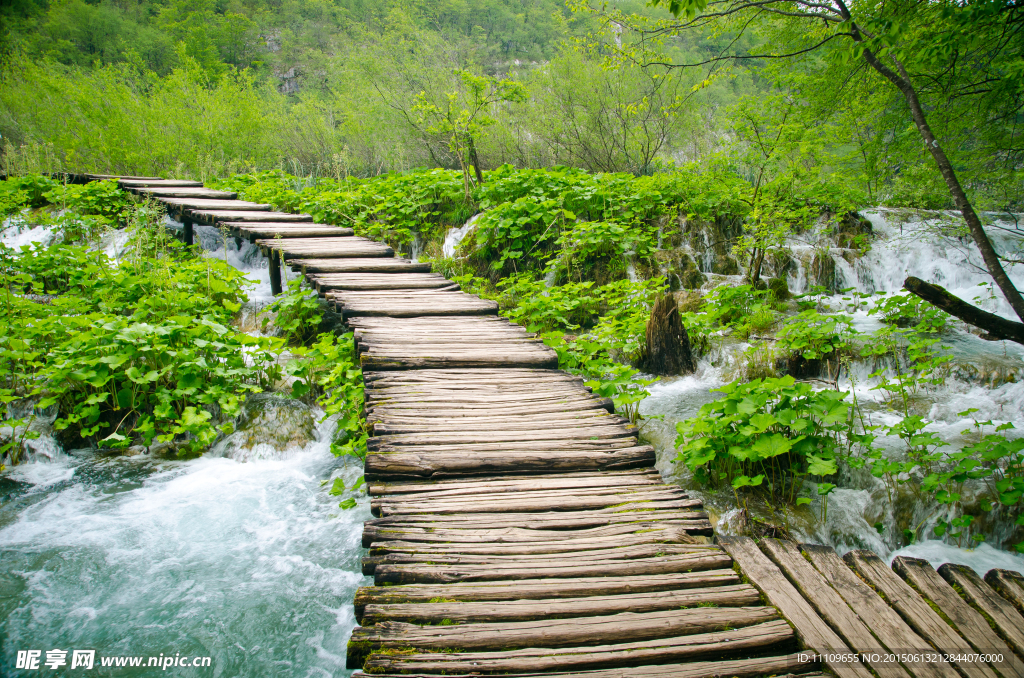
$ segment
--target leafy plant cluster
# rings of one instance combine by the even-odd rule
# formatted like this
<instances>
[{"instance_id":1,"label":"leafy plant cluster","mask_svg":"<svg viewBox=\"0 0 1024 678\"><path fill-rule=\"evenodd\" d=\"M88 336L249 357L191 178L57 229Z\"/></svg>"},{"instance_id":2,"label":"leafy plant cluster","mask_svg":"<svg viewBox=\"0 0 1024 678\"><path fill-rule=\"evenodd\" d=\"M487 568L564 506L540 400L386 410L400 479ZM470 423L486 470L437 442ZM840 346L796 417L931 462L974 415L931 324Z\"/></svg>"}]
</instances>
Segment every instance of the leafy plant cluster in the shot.
<instances>
[{"instance_id":1,"label":"leafy plant cluster","mask_svg":"<svg viewBox=\"0 0 1024 678\"><path fill-rule=\"evenodd\" d=\"M972 428L962 433L970 442L956 449L940 437L914 408L919 393L943 384L951 357L939 343L949 317L907 295L851 294L844 298L850 308L865 308L885 324L870 335L856 331L848 314L824 312L821 295L814 291L797 300L802 310L783 321L770 350L808 360L828 359L833 368L831 388L817 389L790 376L736 381L722 388L723 398L703 406L698 415L678 424L678 460L693 469L698 480L714 487L725 482L737 492L762 492L775 505L810 503L811 498L798 496L805 481L815 477L824 519L840 465L866 469L884 484L891 504L904 489L938 508L929 518L899 536L913 542L931 518L934 536L948 536L960 544L985 540L985 535L971 530L977 521L976 511L1016 510L1024 493L1023 439L1006 437L1013 425L974 420ZM748 328L765 292L739 287L714 290L699 313L687 314L688 325L698 324L706 332L725 327ZM898 415L894 422L878 423L851 392L838 390L839 371L857 357L876 360L876 368L870 375L885 407ZM979 502L965 505L964 486L967 482L984 483L987 491ZM959 416L972 416L976 410L967 410ZM749 351L766 350L760 344Z\"/></svg>"},{"instance_id":2,"label":"leafy plant cluster","mask_svg":"<svg viewBox=\"0 0 1024 678\"><path fill-rule=\"evenodd\" d=\"M47 207L29 217L47 223L56 209L79 221L87 209L112 225L115 217L125 222L129 237L118 261L110 260L104 253L73 242L66 229L58 231L58 242L50 246L0 247L0 362L4 376L0 383L0 400L8 410L4 424L11 434L4 439L0 454L18 462L35 411L57 408L56 428L65 446L96 445L107 447L162 444L182 457L202 451L219 436L230 432L247 394L275 388L283 378L290 378L292 395L339 416L335 453L365 454L365 432L362 425L362 382L351 334L340 338L330 333L315 335L321 321L319 303L295 285L268 310L280 337L250 336L233 327L249 284L241 272L216 259L203 257L195 248L184 248L163 227L163 212L151 203L128 204L121 192L104 183L67 187L29 177L0 183L0 195L15 195L14 203ZM280 366L278 356L289 343L294 360ZM62 204L45 203L61 197Z\"/></svg>"}]
</instances>

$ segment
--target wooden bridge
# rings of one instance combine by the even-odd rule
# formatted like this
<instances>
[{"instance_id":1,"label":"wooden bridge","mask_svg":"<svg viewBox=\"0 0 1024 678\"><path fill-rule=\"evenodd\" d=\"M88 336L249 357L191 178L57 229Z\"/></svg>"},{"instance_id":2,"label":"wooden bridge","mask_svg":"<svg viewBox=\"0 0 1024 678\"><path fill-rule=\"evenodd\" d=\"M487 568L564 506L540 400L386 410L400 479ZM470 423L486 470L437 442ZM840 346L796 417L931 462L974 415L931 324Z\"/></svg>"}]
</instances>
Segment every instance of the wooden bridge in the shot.
<instances>
[{"instance_id":1,"label":"wooden bridge","mask_svg":"<svg viewBox=\"0 0 1024 678\"><path fill-rule=\"evenodd\" d=\"M715 535L699 501L659 478L653 449L639 442L636 429L575 377L557 370L557 357L537 337L498 316L496 303L465 293L424 264L396 258L391 248L303 215L281 213L193 182L121 177L122 188L158 199L185 225L184 240L191 243L193 224L214 224L259 246L269 258L273 291L281 291L281 265L300 271L354 329L366 384L366 414L373 431L364 468L374 517L363 527L364 571L376 585L359 589L354 600L357 626L348 647L348 666L374 675L577 675L594 677L675 676L690 678L830 673L846 678L1024 678L1024 578L1014 572L993 570L983 579L966 567L946 564L936 572L926 561L899 557L890 568L870 551L852 551L841 558L829 547Z\"/></svg>"}]
</instances>

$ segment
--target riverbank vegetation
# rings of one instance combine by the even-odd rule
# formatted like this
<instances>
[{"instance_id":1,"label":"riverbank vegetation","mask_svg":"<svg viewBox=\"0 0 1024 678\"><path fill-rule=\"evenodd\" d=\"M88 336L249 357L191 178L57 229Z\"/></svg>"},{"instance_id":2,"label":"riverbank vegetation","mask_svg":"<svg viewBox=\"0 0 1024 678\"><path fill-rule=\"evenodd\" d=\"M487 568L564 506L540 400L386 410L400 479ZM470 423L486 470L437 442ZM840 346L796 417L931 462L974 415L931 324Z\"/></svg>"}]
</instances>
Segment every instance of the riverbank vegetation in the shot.
<instances>
[{"instance_id":1,"label":"riverbank vegetation","mask_svg":"<svg viewBox=\"0 0 1024 678\"><path fill-rule=\"evenodd\" d=\"M655 301L674 296L700 373L722 390L668 421L671 453L688 483L722 497L775 530L831 530L830 505L845 490L867 491L873 497L859 519L889 549L927 538L1021 549L1024 539L1021 417L1004 392L1023 378L1018 350L977 338L1021 340L1019 298L1021 248L1020 113L1023 97L1020 6L995 0L849 9L841 3L746 15L745 4L689 2L486 2L374 3L149 1L134 4L71 2L5 4L0 69L1 213L57 234L48 248L4 249L6 402L30 398L60 411L57 426L71 445L123 446L165 444L192 455L230 431L244 394L276 388L339 417L336 451L360 456L364 450L359 375L350 338L325 332L323 307L297 284L270 308L255 336L238 327L248 283L234 269L163 236L154 206L132 202L109 182L64 186L56 173L92 171L192 178L386 242L403 255L427 260L464 289L498 301L501 313L541 335L561 361L636 422L649 391L647 326ZM935 283L957 287L961 299L912 275L906 295L882 278L905 263ZM897 239L879 223L911 241L899 261L870 259ZM946 411L953 392L983 390L985 403ZM125 250L112 259L95 244L117 232ZM919 251L957 257L957 265L921 265ZM822 537L872 547L869 538L847 532ZM864 208L888 208L869 221ZM660 424L649 416L645 436Z\"/></svg>"},{"instance_id":2,"label":"riverbank vegetation","mask_svg":"<svg viewBox=\"0 0 1024 678\"><path fill-rule=\"evenodd\" d=\"M154 202L134 202L111 181L69 186L41 176L26 176L1 184L7 211L17 213L15 230L47 229L49 243L12 247L0 243L0 266L4 289L0 319L0 358L5 376L0 386L0 399L9 411L1 453L6 463L18 463L26 451L25 440L38 435L33 418L54 411L53 429L63 448L97 447L118 450L143 448L161 457L186 458L206 451L217 439L231 433L248 394L285 389L291 396L322 408L327 416L338 415L337 453L363 454L361 377L351 336L319 331L323 323L321 305L304 290L294 290L263 311L262 334L244 333L238 326L250 280L223 261L182 245L164 227L164 213ZM278 358L287 351L292 359L286 362Z\"/></svg>"}]
</instances>

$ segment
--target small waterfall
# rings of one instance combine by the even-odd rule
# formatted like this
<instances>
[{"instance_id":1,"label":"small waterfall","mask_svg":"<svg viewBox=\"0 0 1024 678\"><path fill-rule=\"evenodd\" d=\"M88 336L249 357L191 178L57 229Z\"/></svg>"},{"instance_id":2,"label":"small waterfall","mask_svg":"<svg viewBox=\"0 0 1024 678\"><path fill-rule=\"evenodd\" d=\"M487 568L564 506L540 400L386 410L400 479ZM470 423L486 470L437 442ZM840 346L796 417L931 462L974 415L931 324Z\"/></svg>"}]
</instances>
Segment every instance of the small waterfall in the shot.
<instances>
[{"instance_id":1,"label":"small waterfall","mask_svg":"<svg viewBox=\"0 0 1024 678\"><path fill-rule=\"evenodd\" d=\"M450 228L447 233L442 248L442 255L446 258L454 258L456 255L456 250L463 240L474 227L482 213L478 213L467 220L463 226Z\"/></svg>"},{"instance_id":2,"label":"small waterfall","mask_svg":"<svg viewBox=\"0 0 1024 678\"><path fill-rule=\"evenodd\" d=\"M411 244L411 249L410 258L412 262L417 262L423 251L423 242L421 234L417 231L413 233L413 238Z\"/></svg>"}]
</instances>

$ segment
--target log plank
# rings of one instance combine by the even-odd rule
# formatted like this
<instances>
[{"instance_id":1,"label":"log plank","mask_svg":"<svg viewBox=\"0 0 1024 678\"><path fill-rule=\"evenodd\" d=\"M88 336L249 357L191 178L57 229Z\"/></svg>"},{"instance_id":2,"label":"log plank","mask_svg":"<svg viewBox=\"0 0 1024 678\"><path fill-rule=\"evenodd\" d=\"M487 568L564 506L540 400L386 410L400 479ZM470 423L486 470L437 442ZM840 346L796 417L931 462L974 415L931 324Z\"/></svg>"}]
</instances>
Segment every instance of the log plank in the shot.
<instances>
[{"instance_id":1,"label":"log plank","mask_svg":"<svg viewBox=\"0 0 1024 678\"><path fill-rule=\"evenodd\" d=\"M1024 576L1015 571L1002 569L992 569L987 572L984 579L991 587L1013 605L1024 616Z\"/></svg>"},{"instance_id":2,"label":"log plank","mask_svg":"<svg viewBox=\"0 0 1024 678\"><path fill-rule=\"evenodd\" d=\"M878 592L885 596L886 600L915 631L941 651L953 655L974 653L970 644L951 628L921 597L918 593L892 571L872 551L854 550L844 555L844 561ZM980 663L955 661L951 662L966 678L992 678L996 675L989 666Z\"/></svg>"}]
</instances>

